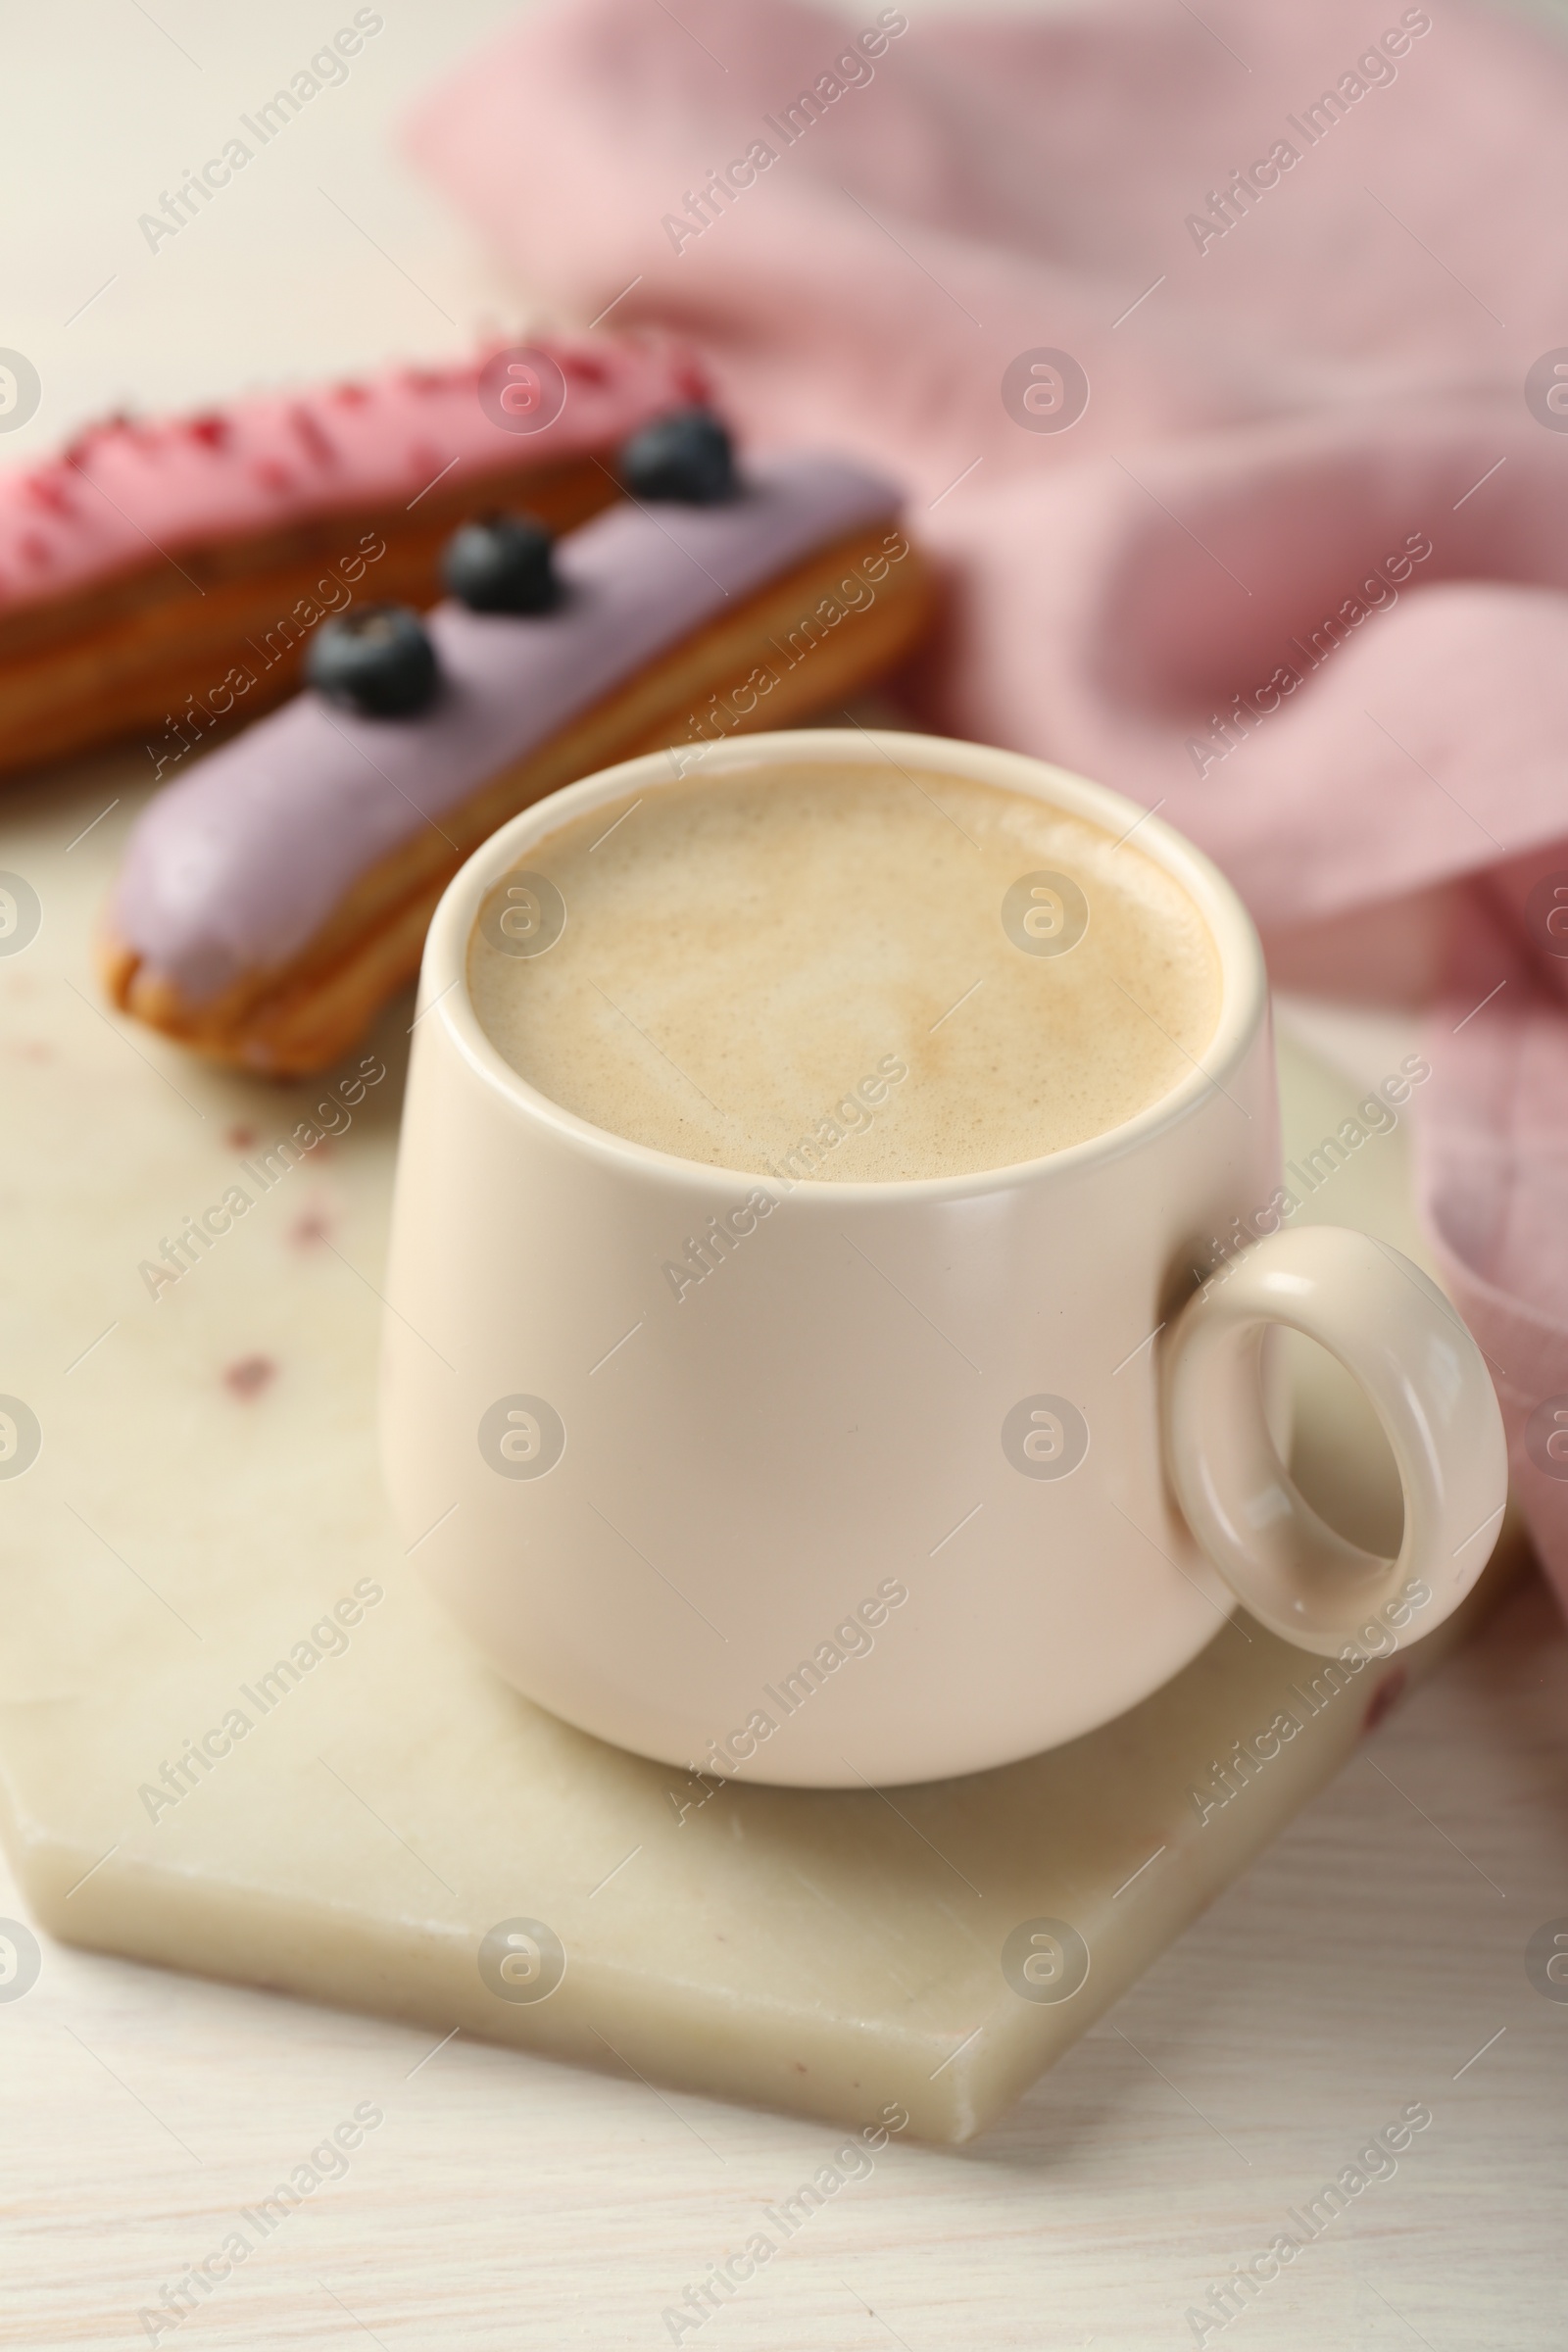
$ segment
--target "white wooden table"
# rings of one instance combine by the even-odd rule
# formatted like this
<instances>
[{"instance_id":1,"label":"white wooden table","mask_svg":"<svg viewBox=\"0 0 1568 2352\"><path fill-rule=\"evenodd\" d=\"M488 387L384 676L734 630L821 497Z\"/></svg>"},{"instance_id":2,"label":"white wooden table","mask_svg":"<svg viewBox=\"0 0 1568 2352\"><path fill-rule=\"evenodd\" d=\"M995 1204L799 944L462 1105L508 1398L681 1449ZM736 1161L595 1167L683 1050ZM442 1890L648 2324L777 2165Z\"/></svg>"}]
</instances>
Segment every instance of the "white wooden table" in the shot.
<instances>
[{"instance_id":1,"label":"white wooden table","mask_svg":"<svg viewBox=\"0 0 1568 2352\"><path fill-rule=\"evenodd\" d=\"M1568 2003L1542 1997L1524 1968L1531 1933L1568 1910L1568 1639L1537 1587L1520 1594L1468 1654L1388 1722L1344 1778L989 2137L960 2154L893 2144L689 2341L742 2347L1153 2347L1194 2342L1190 2317L1411 2103L1431 2109L1431 2124L1221 2329L1257 2349L1424 2342L1436 2352L1531 2352L1565 2342L1563 2183L1568 2161ZM0 2340L24 2347L147 2342L139 2317L359 2108L383 2120L162 2342L209 2345L552 2347L668 2343L663 2313L832 2153L829 2132L424 2034L48 1945L36 1984L0 2007ZM22 455L121 399L190 405L248 382L462 348L479 321L520 322L524 309L395 161L387 129L410 95L509 11L503 0L448 0L440 11L386 10L386 29L223 207L152 255L136 216L345 20L290 0L222 15L195 0L88 0L8 24L7 133L0 155L0 342L27 351L46 381L45 409L0 455ZM0 1869L0 1917L23 1909Z\"/></svg>"}]
</instances>

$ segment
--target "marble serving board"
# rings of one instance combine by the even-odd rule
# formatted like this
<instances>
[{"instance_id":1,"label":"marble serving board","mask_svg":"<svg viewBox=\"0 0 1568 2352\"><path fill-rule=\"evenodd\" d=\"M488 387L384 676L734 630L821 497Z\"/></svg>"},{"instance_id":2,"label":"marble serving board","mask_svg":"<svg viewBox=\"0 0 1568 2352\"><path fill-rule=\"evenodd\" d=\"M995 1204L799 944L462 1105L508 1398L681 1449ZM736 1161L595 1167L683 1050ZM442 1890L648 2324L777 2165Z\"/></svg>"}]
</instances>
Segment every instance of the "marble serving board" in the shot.
<instances>
[{"instance_id":1,"label":"marble serving board","mask_svg":"<svg viewBox=\"0 0 1568 2352\"><path fill-rule=\"evenodd\" d=\"M715 1787L596 1743L511 1693L435 1611L391 1527L377 1474L373 1414L382 1263L410 1008L402 1004L325 1085L291 1089L213 1071L104 1010L90 975L90 930L139 794L123 758L66 770L0 803L0 869L22 878L21 928L1 939L0 1385L17 1438L0 1470L0 1827L38 1923L66 1940L639 2074L652 2082L864 2127L898 2111L919 2136L958 2142L981 2131L1134 1980L1338 1769L1369 1723L1459 1639L1507 1570L1496 1565L1463 1616L1396 1662L1372 1662L1332 1694L1315 1663L1238 1616L1180 1678L1122 1720L1058 1751L969 1780L877 1794ZM1398 1528L1387 1458L1342 1376L1314 1351L1298 1369L1298 1475L1348 1531L1386 1544ZM1415 1250L1402 1133L1372 1138L1311 1206ZM1336 1129L1358 1091L1289 1040L1281 1055L1292 1154ZM207 1211L220 1231L172 1282L148 1271ZM309 1123L323 1138L286 1170L274 1147Z\"/></svg>"}]
</instances>

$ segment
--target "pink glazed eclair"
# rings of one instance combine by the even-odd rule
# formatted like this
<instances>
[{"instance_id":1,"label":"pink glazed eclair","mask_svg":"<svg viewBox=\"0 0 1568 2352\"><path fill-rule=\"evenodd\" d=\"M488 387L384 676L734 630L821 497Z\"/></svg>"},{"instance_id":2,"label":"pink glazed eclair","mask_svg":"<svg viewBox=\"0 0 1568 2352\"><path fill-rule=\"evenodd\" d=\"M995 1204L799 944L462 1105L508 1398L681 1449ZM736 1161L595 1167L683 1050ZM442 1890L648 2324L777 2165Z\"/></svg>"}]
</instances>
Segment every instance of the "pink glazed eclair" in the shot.
<instances>
[{"instance_id":1,"label":"pink glazed eclair","mask_svg":"<svg viewBox=\"0 0 1568 2352\"><path fill-rule=\"evenodd\" d=\"M116 1004L214 1059L282 1076L315 1072L353 1045L381 1004L416 973L427 924L443 889L475 847L522 807L593 770L666 745L684 765L718 734L788 724L861 688L908 653L931 609L930 574L899 526L899 489L856 463L819 454L758 461L715 502L627 501L603 513L559 543L550 605L522 615L449 599L424 617L391 612L338 624L317 653L383 662L381 702L345 708L317 655L312 667L325 682L225 744L154 798L133 829L101 934L101 973ZM529 528L502 515L475 528L503 535Z\"/></svg>"},{"instance_id":2,"label":"pink glazed eclair","mask_svg":"<svg viewBox=\"0 0 1568 2352\"><path fill-rule=\"evenodd\" d=\"M259 711L296 688L307 639L325 614L367 598L428 606L439 597L438 553L456 525L482 509L519 499L559 530L587 518L617 495L609 462L624 437L655 417L704 397L705 379L696 359L676 346L605 335L532 342L555 413L539 429L514 430L495 420L501 389L516 404L518 387L489 385L512 354L482 353L464 365L401 368L374 379L242 400L203 414L156 421L118 418L87 429L56 458L0 473L0 770L24 766L128 734L143 733L155 775L162 776L206 735Z\"/></svg>"}]
</instances>

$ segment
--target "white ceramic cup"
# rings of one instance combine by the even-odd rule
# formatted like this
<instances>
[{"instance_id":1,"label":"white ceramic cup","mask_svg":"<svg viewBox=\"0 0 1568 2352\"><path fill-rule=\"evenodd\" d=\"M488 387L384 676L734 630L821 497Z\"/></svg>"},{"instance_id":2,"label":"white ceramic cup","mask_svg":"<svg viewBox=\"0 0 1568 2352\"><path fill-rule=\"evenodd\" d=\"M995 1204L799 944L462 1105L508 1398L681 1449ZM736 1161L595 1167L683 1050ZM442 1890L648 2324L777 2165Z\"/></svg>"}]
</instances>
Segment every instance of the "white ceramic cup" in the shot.
<instances>
[{"instance_id":1,"label":"white ceramic cup","mask_svg":"<svg viewBox=\"0 0 1568 2352\"><path fill-rule=\"evenodd\" d=\"M1269 1203L1282 1174L1265 968L1250 918L1219 871L1172 829L1106 790L1030 759L954 741L851 730L739 737L705 754L707 777L780 761L898 762L1035 796L1124 834L1180 881L1209 924L1223 967L1222 1012L1210 1048L1169 1095L1111 1132L1042 1158L985 1173L895 1183L780 1183L672 1157L595 1128L536 1092L507 1065L478 1025L466 983L469 939L487 897L553 829L610 802L669 787L675 763L659 753L586 779L520 813L470 858L443 897L426 942L403 1133L387 1295L383 1418L385 1474L414 1561L507 1681L575 1726L675 1766L802 1786L882 1786L989 1768L1076 1737L1132 1706L1210 1642L1237 1601L1299 1647L1332 1653L1376 1618L1393 1645L1427 1633L1456 1605L1485 1565L1506 1492L1501 1419L1482 1356L1440 1291L1396 1252L1349 1230L1286 1227L1198 1291L1214 1240ZM1404 1540L1396 1560L1357 1551L1319 1520L1289 1480L1264 1414L1261 1335L1276 1322L1310 1334L1348 1366L1377 1410L1404 1485ZM677 1295L661 1269L706 1234L713 1271Z\"/></svg>"}]
</instances>

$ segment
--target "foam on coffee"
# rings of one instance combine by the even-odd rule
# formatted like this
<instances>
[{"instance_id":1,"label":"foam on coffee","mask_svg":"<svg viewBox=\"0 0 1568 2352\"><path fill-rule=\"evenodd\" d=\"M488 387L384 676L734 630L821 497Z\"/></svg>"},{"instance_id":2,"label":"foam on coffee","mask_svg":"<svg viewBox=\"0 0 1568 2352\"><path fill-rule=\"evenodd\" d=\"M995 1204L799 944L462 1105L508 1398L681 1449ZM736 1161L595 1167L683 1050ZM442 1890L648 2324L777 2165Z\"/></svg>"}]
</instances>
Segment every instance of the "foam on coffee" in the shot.
<instances>
[{"instance_id":1,"label":"foam on coffee","mask_svg":"<svg viewBox=\"0 0 1568 2352\"><path fill-rule=\"evenodd\" d=\"M734 1169L830 1182L899 1181L990 1170L1033 1158L1108 1131L1165 1095L1200 1058L1216 1028L1222 988L1218 956L1200 912L1178 883L1137 846L1045 803L962 778L880 764L770 763L663 787L592 811L546 836L490 897L470 944L467 977L479 1023L509 1064L541 1093L597 1127L669 1154Z\"/></svg>"}]
</instances>

